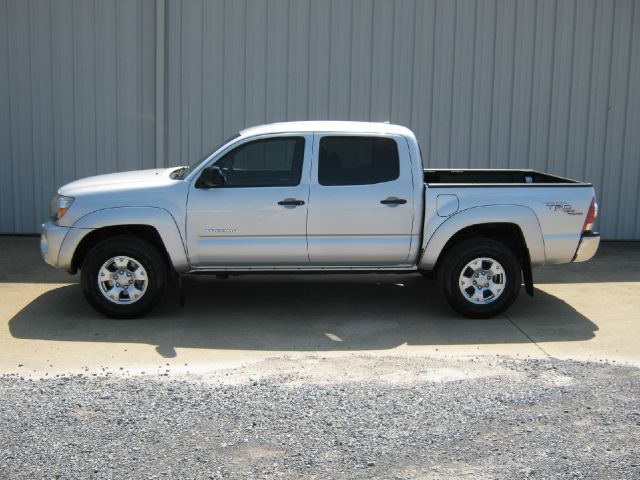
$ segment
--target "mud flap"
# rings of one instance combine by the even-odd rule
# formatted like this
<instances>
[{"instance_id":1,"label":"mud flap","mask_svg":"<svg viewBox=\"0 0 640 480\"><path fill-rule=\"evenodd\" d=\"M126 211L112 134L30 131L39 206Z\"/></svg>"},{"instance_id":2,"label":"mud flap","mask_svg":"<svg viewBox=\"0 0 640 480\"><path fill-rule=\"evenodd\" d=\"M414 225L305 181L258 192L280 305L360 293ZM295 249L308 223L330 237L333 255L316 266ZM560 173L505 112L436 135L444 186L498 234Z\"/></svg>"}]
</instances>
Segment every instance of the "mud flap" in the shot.
<instances>
[{"instance_id":1,"label":"mud flap","mask_svg":"<svg viewBox=\"0 0 640 480\"><path fill-rule=\"evenodd\" d=\"M523 277L525 288L526 293L532 297L534 296L534 287L533 283L532 270L530 262L530 258L528 248L523 259L522 257L521 262Z\"/></svg>"},{"instance_id":2,"label":"mud flap","mask_svg":"<svg viewBox=\"0 0 640 480\"><path fill-rule=\"evenodd\" d=\"M177 288L178 294L178 300L180 307L184 307L186 302L182 280L182 276L173 270L173 277Z\"/></svg>"}]
</instances>

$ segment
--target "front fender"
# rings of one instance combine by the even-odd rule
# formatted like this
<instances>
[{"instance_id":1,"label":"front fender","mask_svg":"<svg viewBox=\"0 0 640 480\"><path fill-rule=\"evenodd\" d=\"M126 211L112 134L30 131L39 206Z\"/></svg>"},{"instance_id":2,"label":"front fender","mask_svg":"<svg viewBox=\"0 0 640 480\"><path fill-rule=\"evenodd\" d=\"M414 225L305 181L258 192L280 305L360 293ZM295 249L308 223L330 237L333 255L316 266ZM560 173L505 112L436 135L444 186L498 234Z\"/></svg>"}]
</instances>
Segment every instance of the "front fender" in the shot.
<instances>
[{"instance_id":1,"label":"front fender","mask_svg":"<svg viewBox=\"0 0 640 480\"><path fill-rule=\"evenodd\" d=\"M476 225L494 223L508 223L517 225L521 230L530 255L531 265L536 266L545 264L545 249L543 236L537 216L530 208L519 205L490 205L469 208L451 216L437 227L433 233L425 241L424 252L419 264L419 269L430 270L434 268L440 255L448 241L457 233L465 228ZM425 231L428 235L429 230L425 227Z\"/></svg>"},{"instance_id":2,"label":"front fender","mask_svg":"<svg viewBox=\"0 0 640 480\"><path fill-rule=\"evenodd\" d=\"M116 207L93 211L78 219L69 230L62 244L58 262L60 266L70 268L74 252L82 239L91 232L97 229L122 225L142 225L154 227L160 235L174 268L178 272L184 272L190 269L184 241L174 217L167 210L157 207Z\"/></svg>"}]
</instances>

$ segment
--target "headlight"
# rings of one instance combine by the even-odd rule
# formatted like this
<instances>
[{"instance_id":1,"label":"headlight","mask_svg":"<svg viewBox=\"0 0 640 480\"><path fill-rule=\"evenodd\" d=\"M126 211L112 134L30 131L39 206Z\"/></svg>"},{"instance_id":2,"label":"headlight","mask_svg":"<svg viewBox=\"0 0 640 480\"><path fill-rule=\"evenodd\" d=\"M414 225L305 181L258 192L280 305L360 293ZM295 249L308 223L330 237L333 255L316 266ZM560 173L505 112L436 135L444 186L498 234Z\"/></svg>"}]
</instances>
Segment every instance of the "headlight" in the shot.
<instances>
[{"instance_id":1,"label":"headlight","mask_svg":"<svg viewBox=\"0 0 640 480\"><path fill-rule=\"evenodd\" d=\"M56 221L63 217L73 202L75 198L57 194L52 200L51 205L51 220L55 222Z\"/></svg>"}]
</instances>

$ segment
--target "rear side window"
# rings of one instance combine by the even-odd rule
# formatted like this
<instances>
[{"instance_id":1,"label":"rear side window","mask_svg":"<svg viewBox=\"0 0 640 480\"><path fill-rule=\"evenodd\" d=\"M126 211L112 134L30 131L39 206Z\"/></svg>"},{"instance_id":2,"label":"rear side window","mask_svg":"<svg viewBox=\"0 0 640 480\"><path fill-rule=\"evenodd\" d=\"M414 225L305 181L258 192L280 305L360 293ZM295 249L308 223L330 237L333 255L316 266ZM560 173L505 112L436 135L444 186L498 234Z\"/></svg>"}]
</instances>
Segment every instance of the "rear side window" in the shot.
<instances>
[{"instance_id":1,"label":"rear side window","mask_svg":"<svg viewBox=\"0 0 640 480\"><path fill-rule=\"evenodd\" d=\"M320 141L318 176L319 184L326 186L347 185L361 185L381 183L396 180L399 176L399 157L396 143L393 139L384 137L342 136L325 136Z\"/></svg>"}]
</instances>

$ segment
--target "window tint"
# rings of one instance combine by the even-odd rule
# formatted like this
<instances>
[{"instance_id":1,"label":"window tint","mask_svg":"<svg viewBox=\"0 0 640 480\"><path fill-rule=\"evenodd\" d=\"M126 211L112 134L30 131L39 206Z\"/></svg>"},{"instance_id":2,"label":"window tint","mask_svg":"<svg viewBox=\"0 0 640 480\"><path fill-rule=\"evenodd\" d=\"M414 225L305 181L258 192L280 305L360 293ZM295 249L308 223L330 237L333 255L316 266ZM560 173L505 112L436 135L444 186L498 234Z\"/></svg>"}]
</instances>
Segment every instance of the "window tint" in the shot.
<instances>
[{"instance_id":1,"label":"window tint","mask_svg":"<svg viewBox=\"0 0 640 480\"><path fill-rule=\"evenodd\" d=\"M318 178L320 184L325 186L338 185L360 185L381 183L397 179L399 175L399 159L397 145L393 139L381 137L366 137L330 136L320 139L319 165Z\"/></svg>"},{"instance_id":2,"label":"window tint","mask_svg":"<svg viewBox=\"0 0 640 480\"><path fill-rule=\"evenodd\" d=\"M237 187L242 186L294 186L299 184L301 175L304 153L304 137L279 137L270 139L258 140L243 144L227 154L216 163L225 178L225 186Z\"/></svg>"}]
</instances>

